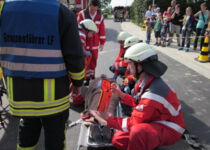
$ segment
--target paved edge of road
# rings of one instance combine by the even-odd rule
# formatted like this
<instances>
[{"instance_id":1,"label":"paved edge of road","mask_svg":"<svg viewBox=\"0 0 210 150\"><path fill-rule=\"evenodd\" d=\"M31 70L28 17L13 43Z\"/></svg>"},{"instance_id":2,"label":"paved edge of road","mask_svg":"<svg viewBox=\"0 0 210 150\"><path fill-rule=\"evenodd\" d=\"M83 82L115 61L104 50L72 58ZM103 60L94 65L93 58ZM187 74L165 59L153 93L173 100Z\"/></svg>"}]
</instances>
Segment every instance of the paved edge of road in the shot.
<instances>
[{"instance_id":1,"label":"paved edge of road","mask_svg":"<svg viewBox=\"0 0 210 150\"><path fill-rule=\"evenodd\" d=\"M197 52L189 51L191 52L180 51L175 48L169 47L161 47L153 46L153 42L151 45L158 51L164 54L177 61L191 69L209 79L210 79L210 63L201 63L195 60L195 58L199 56L199 53ZM145 41L146 37L146 31L142 31L138 26L131 22L122 22L121 25L122 30L127 32L133 35L135 35L139 37ZM152 41L155 41L154 34L152 34ZM175 41L174 43L176 43Z\"/></svg>"}]
</instances>

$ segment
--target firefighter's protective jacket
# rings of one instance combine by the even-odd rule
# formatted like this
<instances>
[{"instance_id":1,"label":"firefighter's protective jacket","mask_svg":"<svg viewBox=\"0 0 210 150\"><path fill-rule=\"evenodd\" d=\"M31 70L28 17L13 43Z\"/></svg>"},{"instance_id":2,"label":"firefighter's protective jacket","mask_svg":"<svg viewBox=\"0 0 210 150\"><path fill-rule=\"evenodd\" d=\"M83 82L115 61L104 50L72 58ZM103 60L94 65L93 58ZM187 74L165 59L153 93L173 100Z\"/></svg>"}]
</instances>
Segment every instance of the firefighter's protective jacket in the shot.
<instances>
[{"instance_id":1,"label":"firefighter's protective jacket","mask_svg":"<svg viewBox=\"0 0 210 150\"><path fill-rule=\"evenodd\" d=\"M1 48L0 59L4 74L6 77L8 91L10 103L10 111L12 115L19 116L44 116L59 113L69 108L69 101L68 97L69 93L69 81L68 74L74 86L81 86L84 78L84 58L80 41L76 19L73 13L57 1L53 0L33 0L29 1L25 0L20 1L16 0L11 1L5 1L5 2L1 16L0 31L0 46Z\"/></svg>"},{"instance_id":2,"label":"firefighter's protective jacket","mask_svg":"<svg viewBox=\"0 0 210 150\"><path fill-rule=\"evenodd\" d=\"M115 60L114 66L116 70L120 67L125 67L126 68L128 64L129 63L125 60L124 59L124 55L126 51L124 48L120 48L120 51L118 55Z\"/></svg>"}]
</instances>

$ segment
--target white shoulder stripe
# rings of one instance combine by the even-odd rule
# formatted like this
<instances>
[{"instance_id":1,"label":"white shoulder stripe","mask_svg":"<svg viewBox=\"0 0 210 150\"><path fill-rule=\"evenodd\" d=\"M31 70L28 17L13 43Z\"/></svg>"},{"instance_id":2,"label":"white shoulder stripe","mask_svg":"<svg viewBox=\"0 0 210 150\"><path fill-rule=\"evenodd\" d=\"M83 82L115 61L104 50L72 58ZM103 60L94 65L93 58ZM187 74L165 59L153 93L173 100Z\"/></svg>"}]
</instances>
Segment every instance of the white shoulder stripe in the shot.
<instances>
[{"instance_id":1,"label":"white shoulder stripe","mask_svg":"<svg viewBox=\"0 0 210 150\"><path fill-rule=\"evenodd\" d=\"M155 101L160 103L169 111L172 116L178 116L179 114L180 109L181 111L181 106L180 104L177 110L172 106L174 105L172 105L163 97L156 94L149 92L147 92L143 94L141 98L147 98Z\"/></svg>"}]
</instances>

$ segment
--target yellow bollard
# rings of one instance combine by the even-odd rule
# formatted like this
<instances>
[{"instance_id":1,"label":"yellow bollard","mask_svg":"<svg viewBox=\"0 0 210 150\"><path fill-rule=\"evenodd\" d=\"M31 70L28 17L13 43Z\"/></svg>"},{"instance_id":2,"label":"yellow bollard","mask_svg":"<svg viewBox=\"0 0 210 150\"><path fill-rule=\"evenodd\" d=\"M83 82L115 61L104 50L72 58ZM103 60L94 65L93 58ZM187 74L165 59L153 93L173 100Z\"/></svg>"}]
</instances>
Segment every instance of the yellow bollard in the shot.
<instances>
[{"instance_id":1,"label":"yellow bollard","mask_svg":"<svg viewBox=\"0 0 210 150\"><path fill-rule=\"evenodd\" d=\"M209 41L208 37L206 35L203 46L202 47L200 55L196 58L197 61L202 62L209 62L210 60L208 55L209 53L208 43Z\"/></svg>"}]
</instances>

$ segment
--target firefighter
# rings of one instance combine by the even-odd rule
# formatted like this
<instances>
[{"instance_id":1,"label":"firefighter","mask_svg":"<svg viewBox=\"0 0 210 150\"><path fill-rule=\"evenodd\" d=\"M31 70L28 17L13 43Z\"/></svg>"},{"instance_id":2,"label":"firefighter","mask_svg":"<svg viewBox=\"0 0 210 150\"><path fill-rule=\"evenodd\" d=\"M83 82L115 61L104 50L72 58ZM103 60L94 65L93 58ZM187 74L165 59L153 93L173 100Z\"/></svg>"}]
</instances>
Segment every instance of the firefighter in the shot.
<instances>
[{"instance_id":1,"label":"firefighter","mask_svg":"<svg viewBox=\"0 0 210 150\"><path fill-rule=\"evenodd\" d=\"M140 37L138 37L134 35L135 36L131 36L125 39L124 43L122 45L123 48L122 49L120 52L121 52L115 61L115 65L114 63L113 67L110 67L110 71L112 69L114 73L115 74L113 78L116 79L117 79L118 75L121 75L123 77L128 76L126 75L126 71L127 65L128 65L127 60L124 59L124 55L127 49L133 45L137 43L141 42L143 41L138 38Z\"/></svg>"},{"instance_id":2,"label":"firefighter","mask_svg":"<svg viewBox=\"0 0 210 150\"><path fill-rule=\"evenodd\" d=\"M78 26L75 15L59 2L55 0L20 0L15 0L11 1L5 1L5 3L1 14L0 35L0 49L1 47L0 62L6 79L10 109L11 115L16 116L20 118L17 150L35 150L39 139L42 126L44 130L45 140L45 150L61 150L65 149L65 133L66 122L68 118L70 105L69 98L69 94L77 96L80 92L80 88L83 84L84 72L84 56L78 31ZM71 80L71 94L69 87Z\"/></svg>"},{"instance_id":3,"label":"firefighter","mask_svg":"<svg viewBox=\"0 0 210 150\"><path fill-rule=\"evenodd\" d=\"M152 150L159 146L166 145L171 145L177 142L182 136L186 128L183 117L181 109L181 105L176 95L161 78L167 69L167 66L158 60L157 53L150 46L145 43L140 43L131 47L127 50L125 54L125 58L129 60L128 67L130 73L136 76L138 80L135 86L135 98L127 94L121 92L116 84L112 86L112 91L120 97L122 103L133 106L133 110L131 116L126 118L108 116L110 117L103 119L97 112L93 111L91 112L95 119L102 125L106 125L112 128L120 130L113 135L112 141L113 145L119 149L124 150Z\"/></svg>"},{"instance_id":4,"label":"firefighter","mask_svg":"<svg viewBox=\"0 0 210 150\"><path fill-rule=\"evenodd\" d=\"M124 70L120 70L122 69L118 67L122 67L121 63L119 62L123 61L123 57L125 53L124 44L125 40L129 37L132 36L132 35L126 32L123 31L119 33L117 37L117 40L120 45L120 50L118 56L117 56L113 65L109 67L109 70L114 73L113 79L115 79L116 80L118 76L121 72L124 72Z\"/></svg>"},{"instance_id":5,"label":"firefighter","mask_svg":"<svg viewBox=\"0 0 210 150\"><path fill-rule=\"evenodd\" d=\"M90 79L90 76L87 74L86 69L89 67L91 58L92 57L91 55L91 51L85 48L88 47L89 41L88 39L92 37L94 33L96 33L98 29L97 28L97 27L93 21L89 19L84 19L86 20L81 21L79 25L79 33L81 41L83 46L83 50L85 57L85 79L89 81L88 79ZM73 104L76 105L80 105L84 104L84 98L81 94L73 98L70 98L73 100ZM85 85L89 85L89 82L85 82L84 86Z\"/></svg>"},{"instance_id":6,"label":"firefighter","mask_svg":"<svg viewBox=\"0 0 210 150\"><path fill-rule=\"evenodd\" d=\"M89 0L88 7L88 8L79 12L77 19L78 23L85 19L89 19L93 20L96 25L98 29L98 32L94 34L92 38L90 40L91 45L88 49L91 51L92 55L91 62L90 61L90 66L87 71L87 72L90 76L92 80L93 79L95 78L95 71L97 63L98 55L98 50L102 51L105 43L106 42L106 38L104 22L104 18L100 11L99 12L100 4L100 0ZM85 81L89 82L88 80Z\"/></svg>"}]
</instances>

